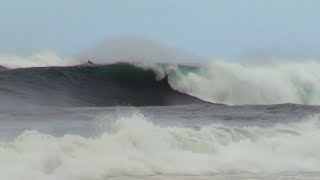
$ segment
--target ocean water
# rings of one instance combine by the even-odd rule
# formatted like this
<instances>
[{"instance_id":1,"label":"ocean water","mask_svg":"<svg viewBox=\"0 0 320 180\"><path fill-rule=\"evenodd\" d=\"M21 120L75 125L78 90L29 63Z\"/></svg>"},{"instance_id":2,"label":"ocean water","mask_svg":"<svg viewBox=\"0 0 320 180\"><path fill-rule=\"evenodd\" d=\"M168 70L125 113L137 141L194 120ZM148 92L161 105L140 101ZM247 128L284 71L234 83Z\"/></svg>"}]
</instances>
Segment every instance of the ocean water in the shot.
<instances>
[{"instance_id":1,"label":"ocean water","mask_svg":"<svg viewBox=\"0 0 320 180\"><path fill-rule=\"evenodd\" d=\"M6 179L137 179L145 178L152 179L318 179L320 170L320 156L318 152L320 145L320 118L317 114L320 110L319 106L312 106L286 104L282 105L256 106L198 105L163 106L145 107L118 107L44 108L34 108L17 110L9 109L0 111L1 124L0 163L2 176Z\"/></svg>"},{"instance_id":2,"label":"ocean water","mask_svg":"<svg viewBox=\"0 0 320 180\"><path fill-rule=\"evenodd\" d=\"M121 63L98 65L75 65L70 61L51 60L49 64L39 60L39 64L27 64L22 57L8 56L13 60L9 61L0 68L0 179L83 180L126 179L320 179L320 115L319 64L314 62L261 65L246 65L222 62L215 62L203 67L169 64ZM36 60L43 56L31 56Z\"/></svg>"}]
</instances>

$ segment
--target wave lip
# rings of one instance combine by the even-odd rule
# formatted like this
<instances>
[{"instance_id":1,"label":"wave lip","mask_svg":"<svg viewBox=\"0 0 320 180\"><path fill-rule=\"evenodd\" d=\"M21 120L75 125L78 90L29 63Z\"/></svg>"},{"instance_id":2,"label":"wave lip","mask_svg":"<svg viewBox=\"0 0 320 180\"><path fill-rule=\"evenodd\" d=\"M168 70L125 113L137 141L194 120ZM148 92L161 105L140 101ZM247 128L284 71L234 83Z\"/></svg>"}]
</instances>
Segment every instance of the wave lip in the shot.
<instances>
[{"instance_id":1,"label":"wave lip","mask_svg":"<svg viewBox=\"0 0 320 180\"><path fill-rule=\"evenodd\" d=\"M267 64L243 64L236 62L230 62L216 61L195 69L195 70L184 74L180 73L169 79L170 84L173 88L185 93L213 103L219 103L233 105L260 104L280 104L284 103L305 104L316 105L320 104L320 64L314 61L304 62L282 62Z\"/></svg>"}]
</instances>

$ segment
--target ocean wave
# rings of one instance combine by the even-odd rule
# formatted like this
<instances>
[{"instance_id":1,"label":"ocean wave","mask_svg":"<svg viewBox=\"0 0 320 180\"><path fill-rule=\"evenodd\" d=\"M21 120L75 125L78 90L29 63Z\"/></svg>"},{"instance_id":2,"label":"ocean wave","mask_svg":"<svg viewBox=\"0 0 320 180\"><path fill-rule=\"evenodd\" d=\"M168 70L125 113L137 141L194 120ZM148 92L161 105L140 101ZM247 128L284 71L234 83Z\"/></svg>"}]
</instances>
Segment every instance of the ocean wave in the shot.
<instances>
[{"instance_id":1,"label":"ocean wave","mask_svg":"<svg viewBox=\"0 0 320 180\"><path fill-rule=\"evenodd\" d=\"M177 91L171 88L168 82L166 73L160 66L150 67L144 66L143 68L137 67L142 65L134 65L126 63L117 63L106 65L97 65L87 64L65 67L40 67L11 69L0 72L0 96L8 100L3 100L0 104L6 105L13 102L21 103L21 102L29 102L36 105L61 106L155 106L160 106L188 104L199 104L206 103L199 99Z\"/></svg>"},{"instance_id":2,"label":"ocean wave","mask_svg":"<svg viewBox=\"0 0 320 180\"><path fill-rule=\"evenodd\" d=\"M80 79L87 75L86 81L96 88L90 90L89 85L81 87L80 91L84 90L88 93L94 93L98 88L106 88L112 79L112 86L119 90L120 85L124 87L126 83L130 82L132 84L137 83L133 87L145 86L150 85L147 89L136 88L135 92L142 91L144 95L151 94L155 98L157 95L151 92L156 90L156 80L160 83L168 79L168 84L167 89L174 89L176 93L180 92L200 99L207 102L233 105L256 104L275 104L288 103L320 105L320 64L315 61L296 62L284 61L275 62L267 64L245 64L237 62L215 61L197 66L173 64L164 64L145 61L130 61L119 64L127 64L128 69L118 69L116 78L106 72L120 62L108 62L93 66L87 66L78 60L70 58L61 58L53 53L39 53L25 57L14 55L10 55L0 54L0 73L2 70L2 79L10 80L12 72L19 72L20 77L13 77L25 82L37 80L43 83L51 83L51 85L46 85L56 87L54 94L62 94L69 97L70 93L66 95L63 89L55 86L60 84L61 76L53 76L53 72L65 76L71 76L71 79L65 79L64 84L69 84L76 83L85 84L84 80L78 83L76 79ZM140 104L130 100L130 98L139 98L136 96L126 95L126 93L132 93L133 89L129 87L128 91L123 92L124 103L117 104ZM105 99L109 93L108 99L110 101L115 92L109 89L105 89L103 95L95 98ZM89 76L106 80L107 81L95 81L98 85L94 83L93 79L88 79ZM161 105L162 103L153 102L145 104L141 103L140 105ZM127 71L130 69L140 73L139 77ZM120 77L129 79L125 83L121 81L115 83ZM145 79L150 79L150 77L155 78L151 81L145 83ZM45 69L33 68L34 67L46 67ZM113 98L112 102L118 101L117 98ZM21 68L25 70L16 70L16 68ZM170 101L167 97L163 101ZM49 74L52 79L47 79ZM105 82L105 87L100 84ZM8 87L2 87L2 89L8 89ZM11 92L17 92L15 88ZM131 75L137 79L130 78ZM32 89L39 89L38 86ZM77 94L74 91L70 94ZM149 99L142 97L141 94L141 99ZM60 68L56 66L65 66ZM109 103L113 105L117 103ZM103 103L100 105L107 105ZM5 69L9 70L4 72Z\"/></svg>"},{"instance_id":3,"label":"ocean wave","mask_svg":"<svg viewBox=\"0 0 320 180\"><path fill-rule=\"evenodd\" d=\"M258 64L254 65L231 62L215 61L188 73L177 73L170 77L169 75L169 83L174 89L213 103L220 103L233 105L254 104L277 104L286 103L307 104L320 105L320 64L314 61L304 62L282 62L267 64Z\"/></svg>"},{"instance_id":4,"label":"ocean wave","mask_svg":"<svg viewBox=\"0 0 320 180\"><path fill-rule=\"evenodd\" d=\"M318 151L320 144L318 140L320 136L319 129L319 116L311 117L302 122L283 125L279 124L271 128L252 127L230 127L220 124L190 127L163 127L153 124L140 111L134 111L130 113L122 113L113 119L112 124L107 124L100 135L93 137L85 137L67 134L62 137L56 137L36 131L26 131L12 141L0 143L1 175L7 179L19 179L23 178L32 179L102 179L115 176L148 175L211 175L219 173L251 172L249 173L315 172L320 171L320 157ZM104 115L99 117L103 119Z\"/></svg>"}]
</instances>

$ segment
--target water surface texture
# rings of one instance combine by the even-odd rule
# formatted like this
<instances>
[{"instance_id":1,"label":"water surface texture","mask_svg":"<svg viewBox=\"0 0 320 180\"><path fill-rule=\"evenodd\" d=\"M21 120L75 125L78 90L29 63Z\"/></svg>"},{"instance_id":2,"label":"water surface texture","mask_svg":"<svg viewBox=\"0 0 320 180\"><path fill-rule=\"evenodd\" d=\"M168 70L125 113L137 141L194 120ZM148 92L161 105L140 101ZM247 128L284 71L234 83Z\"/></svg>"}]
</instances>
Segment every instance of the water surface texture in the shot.
<instances>
[{"instance_id":1,"label":"water surface texture","mask_svg":"<svg viewBox=\"0 0 320 180\"><path fill-rule=\"evenodd\" d=\"M206 66L194 66L166 64L120 63L104 65L87 65L30 67L24 66L19 68L8 65L0 68L0 175L5 179L81 179L85 180L126 179L319 179L320 173L320 115L320 88L319 81L320 77L319 64L313 63L296 64L294 63L267 65L246 66L238 64L217 62Z\"/></svg>"}]
</instances>

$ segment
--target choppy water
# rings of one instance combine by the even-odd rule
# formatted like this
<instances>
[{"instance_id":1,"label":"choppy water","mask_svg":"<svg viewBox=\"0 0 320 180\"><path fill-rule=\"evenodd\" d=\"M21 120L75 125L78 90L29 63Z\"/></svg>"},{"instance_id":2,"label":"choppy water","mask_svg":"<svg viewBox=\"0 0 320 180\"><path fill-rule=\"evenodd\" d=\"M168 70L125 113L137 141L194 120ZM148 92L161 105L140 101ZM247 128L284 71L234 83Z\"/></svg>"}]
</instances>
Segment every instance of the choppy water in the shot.
<instances>
[{"instance_id":1,"label":"choppy water","mask_svg":"<svg viewBox=\"0 0 320 180\"><path fill-rule=\"evenodd\" d=\"M4 62L0 68L0 179L83 180L126 179L319 179L320 175L320 114L320 84L319 63L313 62L296 63L292 62L261 65L244 65L239 63L215 62L199 67L170 64L118 63L105 65L79 65L75 62L54 56L38 56L27 57L0 55ZM50 67L54 65L66 67ZM232 104L237 106L222 105Z\"/></svg>"},{"instance_id":2,"label":"choppy water","mask_svg":"<svg viewBox=\"0 0 320 180\"><path fill-rule=\"evenodd\" d=\"M287 179L318 179L320 170L320 156L318 152L320 145L320 116L316 115L320 112L320 107L314 106L287 104L262 106L240 106L210 105L193 105L146 107L56 108L57 107L1 109L0 113L1 141L0 145L1 173L5 179L139 179Z\"/></svg>"}]
</instances>

